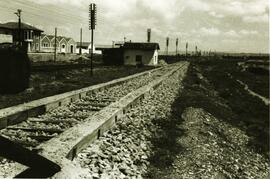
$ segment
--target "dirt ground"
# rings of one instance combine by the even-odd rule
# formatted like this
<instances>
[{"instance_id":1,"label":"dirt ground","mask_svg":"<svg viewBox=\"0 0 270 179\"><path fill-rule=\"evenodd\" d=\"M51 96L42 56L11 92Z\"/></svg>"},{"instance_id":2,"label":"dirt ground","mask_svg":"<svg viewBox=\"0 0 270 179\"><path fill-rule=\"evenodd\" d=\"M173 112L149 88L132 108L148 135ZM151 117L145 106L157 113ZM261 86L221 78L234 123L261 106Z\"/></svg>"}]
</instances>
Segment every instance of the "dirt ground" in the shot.
<instances>
[{"instance_id":1,"label":"dirt ground","mask_svg":"<svg viewBox=\"0 0 270 179\"><path fill-rule=\"evenodd\" d=\"M146 67L138 68L130 66L129 67L117 66L97 66L99 67L94 67L93 76L91 77L89 68L66 70L53 71L45 72L35 72L31 74L30 81L30 87L26 90L18 94L14 94L0 95L0 109L3 108L19 104L41 98L66 92L101 83L126 76L141 72L147 70L154 68L152 67Z\"/></svg>"},{"instance_id":2,"label":"dirt ground","mask_svg":"<svg viewBox=\"0 0 270 179\"><path fill-rule=\"evenodd\" d=\"M209 61L201 62L195 61L191 63L187 76L180 87L178 96L171 106L171 112L169 116L157 118L153 122L158 129L150 129L151 131L156 130L151 137L152 149L148 171L145 178L206 178L269 178L269 106L267 106L260 100L246 92L244 88L232 79L227 77L226 73L229 71L237 73L238 67L233 68L226 61L214 62Z\"/></svg>"}]
</instances>

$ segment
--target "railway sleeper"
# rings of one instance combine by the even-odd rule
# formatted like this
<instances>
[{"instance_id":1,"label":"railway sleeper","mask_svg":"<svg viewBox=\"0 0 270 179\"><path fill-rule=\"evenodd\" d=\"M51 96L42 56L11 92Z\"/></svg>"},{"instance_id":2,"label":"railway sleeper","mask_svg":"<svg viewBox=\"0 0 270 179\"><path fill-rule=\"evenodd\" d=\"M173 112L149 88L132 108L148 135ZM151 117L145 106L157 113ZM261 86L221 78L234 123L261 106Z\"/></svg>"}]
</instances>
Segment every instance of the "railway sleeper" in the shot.
<instances>
[{"instance_id":1,"label":"railway sleeper","mask_svg":"<svg viewBox=\"0 0 270 179\"><path fill-rule=\"evenodd\" d=\"M77 120L67 119L56 119L50 120L46 119L30 118L27 120L30 122L36 122L48 124L56 124L63 123L67 123L71 124L78 123L78 122Z\"/></svg>"},{"instance_id":2,"label":"railway sleeper","mask_svg":"<svg viewBox=\"0 0 270 179\"><path fill-rule=\"evenodd\" d=\"M16 130L21 130L34 132L37 131L41 131L51 133L60 133L64 132L64 129L52 128L45 128L29 127L20 127L14 126L10 126L8 127L7 128L7 129Z\"/></svg>"},{"instance_id":3,"label":"railway sleeper","mask_svg":"<svg viewBox=\"0 0 270 179\"><path fill-rule=\"evenodd\" d=\"M103 103L105 102L100 103L100 101L91 102L90 100L90 102L78 103L75 105L82 106L90 106L88 105L95 107L105 107L109 105L111 103Z\"/></svg>"},{"instance_id":4,"label":"railway sleeper","mask_svg":"<svg viewBox=\"0 0 270 179\"><path fill-rule=\"evenodd\" d=\"M39 142L43 142L49 140L54 137L56 136L54 135L30 135L26 136L29 137L33 139L38 141Z\"/></svg>"},{"instance_id":5,"label":"railway sleeper","mask_svg":"<svg viewBox=\"0 0 270 179\"><path fill-rule=\"evenodd\" d=\"M86 99L89 101L93 101L104 102L114 102L118 100L114 98L109 97L111 98L107 97L109 98L103 98L105 97L102 98L90 96L92 97Z\"/></svg>"},{"instance_id":6,"label":"railway sleeper","mask_svg":"<svg viewBox=\"0 0 270 179\"><path fill-rule=\"evenodd\" d=\"M38 148L43 149L38 153L43 154L48 158L54 159L59 157L55 156L50 157L51 152L48 151L53 150L55 149L53 148L47 148L46 145L47 143L50 147L52 142L55 141L59 142L61 145L66 146L61 149L60 148L56 150L62 154L67 154L68 152L72 152L72 158L75 158L74 157L78 151L82 149L85 144L85 143L87 139L87 143L89 142L86 135L83 140L83 137L81 141L74 141L72 136L68 136L67 141L70 141L70 144L64 143L60 140L63 136L60 135L58 138L55 138L51 140L52 136L51 135L47 136L30 134L29 132L28 138L29 137L35 141L44 140L44 141L48 139L49 140L50 141L45 142L45 144L41 144ZM94 128L91 127L98 127L98 125L100 125L97 131L96 137L98 138L102 135L103 131L104 130L109 128L115 123L113 122L117 122L118 116L114 116L112 119L111 116L109 121L108 119L105 123L101 123L105 121L92 122L94 126L92 126L86 130L85 126L84 125L88 123L82 124L79 125L83 128L81 131L84 129L89 132L90 131ZM34 132L39 132L41 131L49 133L61 133L65 131L63 129L55 128L47 128L31 127L27 125L27 127L12 126L8 127L7 128L7 129L16 130L20 130ZM89 96L82 100L87 101L96 102L98 103L103 102L105 103L118 101L119 99L117 98L122 98L121 95L125 95L123 94L119 95L119 97L115 97L114 95L114 98L104 96L99 94L95 96L95 93L94 93L87 95ZM113 112L118 108L122 106L123 108L123 106L128 103L125 102L124 104L120 104L116 106L112 105L106 110L105 111L109 112ZM95 111L99 111L104 108L94 106L90 106L90 110ZM102 119L109 117L108 115L100 115L102 114L92 117L96 119ZM79 131L75 130L78 126L76 126L72 128L68 131L74 130L76 133L76 137L78 132L80 135ZM30 119L30 123L31 122L40 122L40 119L36 118L37 119ZM62 158L63 160L62 155L60 155L59 160L58 159L56 163L57 163L61 164ZM70 147L72 143L76 144L73 148L71 151ZM54 120L42 120L46 123L47 122L49 123ZM54 172L61 169L54 165L53 167L57 168ZM19 174L15 177L20 177L24 175ZM24 174L28 172L28 170L27 170L22 173ZM35 175L34 175L30 175L28 176L35 177ZM92 136L92 134L88 134L88 136ZM39 171L36 169L34 169L34 171ZM124 101L130 101L125 99ZM59 122L59 119L55 121ZM35 163L31 163L32 166ZM67 132L63 134L67 134L68 130ZM106 108L107 104L106 106L103 106ZM114 112L113 115L115 115ZM80 97L81 99L81 94ZM64 119L63 122L65 121Z\"/></svg>"},{"instance_id":7,"label":"railway sleeper","mask_svg":"<svg viewBox=\"0 0 270 179\"><path fill-rule=\"evenodd\" d=\"M47 135L42 134L40 135L36 134L38 135L30 134L26 134L26 138L30 138L35 140L39 142L43 142L48 140L54 137L55 137L55 135L45 134ZM20 142L15 142L18 141L26 141L26 139L18 139L21 137L15 134L9 133L4 133L3 135L14 141L15 139L16 141L14 142L18 143L22 143ZM27 132L26 130L25 132Z\"/></svg>"}]
</instances>

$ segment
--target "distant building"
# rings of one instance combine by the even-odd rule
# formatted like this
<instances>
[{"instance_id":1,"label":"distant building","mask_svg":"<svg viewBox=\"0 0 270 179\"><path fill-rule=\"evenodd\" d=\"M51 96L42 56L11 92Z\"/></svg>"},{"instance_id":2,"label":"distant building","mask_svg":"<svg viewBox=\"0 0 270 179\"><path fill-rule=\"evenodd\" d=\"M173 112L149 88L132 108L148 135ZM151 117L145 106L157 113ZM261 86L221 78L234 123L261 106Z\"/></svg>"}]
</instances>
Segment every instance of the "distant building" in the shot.
<instances>
[{"instance_id":1,"label":"distant building","mask_svg":"<svg viewBox=\"0 0 270 179\"><path fill-rule=\"evenodd\" d=\"M61 36L57 36L56 39L56 51L59 53L76 53L76 47L77 45L75 41L71 38ZM40 44L36 44L36 46L40 46L39 47L37 51L42 52L49 52L51 53L55 51L55 39L54 35L50 35L42 34Z\"/></svg>"},{"instance_id":2,"label":"distant building","mask_svg":"<svg viewBox=\"0 0 270 179\"><path fill-rule=\"evenodd\" d=\"M80 46L82 51L81 52L83 54L90 54L91 50L91 43L89 42L81 42L83 43L77 42L77 46L76 53L77 53L79 54L80 52ZM95 48L95 44L93 44L93 49L94 49L93 53L97 53Z\"/></svg>"},{"instance_id":3,"label":"distant building","mask_svg":"<svg viewBox=\"0 0 270 179\"><path fill-rule=\"evenodd\" d=\"M41 30L33 26L23 23L21 23L21 37L20 39L19 36L19 31L18 22L7 22L9 23L0 24L0 43L13 43L17 44L19 43L19 39L23 40L22 41L23 46L27 49L27 52L37 51L35 43L40 43L40 37L43 30Z\"/></svg>"},{"instance_id":4,"label":"distant building","mask_svg":"<svg viewBox=\"0 0 270 179\"><path fill-rule=\"evenodd\" d=\"M149 65L154 66L158 64L158 56L159 44L157 43L139 43L127 42L123 44L123 49L124 65Z\"/></svg>"},{"instance_id":5,"label":"distant building","mask_svg":"<svg viewBox=\"0 0 270 179\"><path fill-rule=\"evenodd\" d=\"M158 64L158 56L159 44L157 43L153 43L129 42L125 42L123 45L119 46L110 47L106 47L102 48L103 47L98 47L95 49L100 50L101 50L103 55L103 60L105 64L107 64L114 65L112 64L121 65L135 65L140 66L145 65L150 66L154 66Z\"/></svg>"}]
</instances>

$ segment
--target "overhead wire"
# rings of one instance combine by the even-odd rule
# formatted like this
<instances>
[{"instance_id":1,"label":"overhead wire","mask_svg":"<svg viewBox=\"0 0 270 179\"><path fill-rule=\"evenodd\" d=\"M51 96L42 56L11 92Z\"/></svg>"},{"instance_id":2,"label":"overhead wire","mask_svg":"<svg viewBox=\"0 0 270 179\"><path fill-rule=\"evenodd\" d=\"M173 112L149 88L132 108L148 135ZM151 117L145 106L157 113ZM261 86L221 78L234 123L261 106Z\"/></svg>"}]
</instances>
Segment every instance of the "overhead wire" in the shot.
<instances>
[{"instance_id":1,"label":"overhead wire","mask_svg":"<svg viewBox=\"0 0 270 179\"><path fill-rule=\"evenodd\" d=\"M33 4L34 5L29 5L22 2L18 2L14 1L14 3L19 4L17 5L23 6L29 9L31 9L36 12L41 12L45 13L44 12L53 14L57 15L67 18L71 19L69 18L71 18L75 20L81 20L81 18L85 18L81 16L77 17L78 15L77 13L75 17L74 14L71 13L74 11L68 11L64 9L62 8L64 7L59 8L61 7L57 7L56 6L57 10L50 9L42 6L37 6ZM20 0L16 0L18 1Z\"/></svg>"},{"instance_id":2,"label":"overhead wire","mask_svg":"<svg viewBox=\"0 0 270 179\"><path fill-rule=\"evenodd\" d=\"M34 13L36 12L45 12L41 9L36 9L28 5L23 5L27 8L23 9L23 12L26 12L28 16L28 14L32 14L33 16L37 16L44 19L56 22L60 23L58 22L60 21L64 21L68 23L76 23L83 21L84 19L86 23L87 21L85 17L85 19L81 18L76 18L73 16L68 16L63 14L61 15L59 13L55 16L59 18L53 18L53 17L48 15L48 16L41 15L40 13ZM1 5L1 7L5 9L9 9L13 11L14 13L16 10L16 8L4 5ZM59 16L63 16L60 19ZM48 13L46 10L45 13ZM33 11L34 9L34 12Z\"/></svg>"},{"instance_id":3,"label":"overhead wire","mask_svg":"<svg viewBox=\"0 0 270 179\"><path fill-rule=\"evenodd\" d=\"M77 8L71 9L65 8L62 6L57 5L52 8L56 8L56 10L48 8L48 4L47 6L39 5L35 3L30 4L26 2L28 1L22 0L18 0L14 1L11 1L11 2L0 6L0 7L4 10L0 13L5 12L6 15L8 15L7 9L13 12L10 13L12 14L18 10L19 8L23 10L22 20L24 19L29 23L43 26L44 24L47 25L47 23L39 24L36 23L39 22L44 22L44 20L51 22L53 23L51 24L66 24L74 27L74 25L80 26L84 29L88 29L89 23L88 4L86 7L88 8ZM104 26L106 21L110 20L100 14L106 14L106 10L102 9L98 9L97 12L97 17L99 25L100 26ZM107 33L108 37L115 29L115 25L114 23L109 25L112 27L107 30L111 33ZM85 10L85 16L80 15L80 13L75 13L82 10ZM89 34L85 35L89 37ZM88 31L83 30L86 32Z\"/></svg>"}]
</instances>

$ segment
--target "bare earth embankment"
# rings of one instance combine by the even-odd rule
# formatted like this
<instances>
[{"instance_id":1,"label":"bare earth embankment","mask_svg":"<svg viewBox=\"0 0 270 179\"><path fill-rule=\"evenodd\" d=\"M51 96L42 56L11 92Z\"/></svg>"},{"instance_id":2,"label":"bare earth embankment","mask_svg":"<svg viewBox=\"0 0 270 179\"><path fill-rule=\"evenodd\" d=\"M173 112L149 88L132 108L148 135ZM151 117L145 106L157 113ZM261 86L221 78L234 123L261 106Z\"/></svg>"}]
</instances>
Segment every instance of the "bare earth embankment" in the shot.
<instances>
[{"instance_id":1,"label":"bare earth embankment","mask_svg":"<svg viewBox=\"0 0 270 179\"><path fill-rule=\"evenodd\" d=\"M154 125L156 129L151 126L149 130L154 131L151 138L152 147L152 153L146 178L235 178L265 178L269 177L269 114L269 107L260 99L249 94L234 78L230 78L227 74L228 72L237 77L241 75L241 79L250 78L250 74L247 75L239 73L236 62L217 61L206 61L202 62L192 62L189 69L186 77L183 82L173 103L171 103L171 110L162 109L167 112L165 116L160 116L153 120ZM260 80L260 84L268 82ZM262 92L268 89L261 89Z\"/></svg>"}]
</instances>

